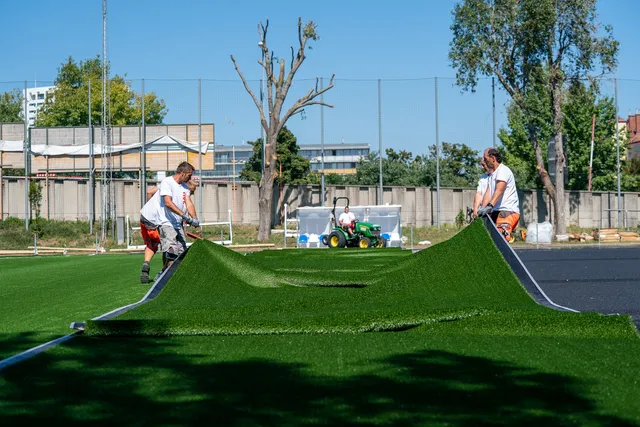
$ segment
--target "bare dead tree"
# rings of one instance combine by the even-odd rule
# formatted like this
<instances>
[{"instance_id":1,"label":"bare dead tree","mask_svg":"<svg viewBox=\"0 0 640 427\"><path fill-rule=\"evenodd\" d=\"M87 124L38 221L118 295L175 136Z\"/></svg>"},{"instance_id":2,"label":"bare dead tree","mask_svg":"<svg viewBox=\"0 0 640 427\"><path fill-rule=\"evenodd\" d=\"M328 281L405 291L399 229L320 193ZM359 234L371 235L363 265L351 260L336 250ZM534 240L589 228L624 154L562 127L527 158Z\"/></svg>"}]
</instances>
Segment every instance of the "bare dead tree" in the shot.
<instances>
[{"instance_id":1,"label":"bare dead tree","mask_svg":"<svg viewBox=\"0 0 640 427\"><path fill-rule=\"evenodd\" d=\"M306 46L309 40L318 41L317 25L312 20L303 25L302 19L298 17L298 45L297 50L291 45L291 62L287 73L284 59L277 59L269 49L267 42L268 19L265 26L261 21L258 26L259 46L262 50L262 59L257 61L266 72L267 102L267 111L265 112L263 106L249 86L233 55L231 59L237 72L243 83L246 90L252 98L260 114L260 120L266 136L264 172L259 185L259 225L258 240L263 241L270 237L272 222L272 203L274 182L278 172L276 168L276 150L277 136L291 117L302 112L307 107L314 105L320 105L332 108L334 106L315 99L320 95L333 87L334 73L327 87L319 89L319 79L316 77L316 84L303 96L297 100L283 113L284 104L295 75L306 58L305 50L311 47ZM278 74L274 74L274 60L277 60Z\"/></svg>"}]
</instances>

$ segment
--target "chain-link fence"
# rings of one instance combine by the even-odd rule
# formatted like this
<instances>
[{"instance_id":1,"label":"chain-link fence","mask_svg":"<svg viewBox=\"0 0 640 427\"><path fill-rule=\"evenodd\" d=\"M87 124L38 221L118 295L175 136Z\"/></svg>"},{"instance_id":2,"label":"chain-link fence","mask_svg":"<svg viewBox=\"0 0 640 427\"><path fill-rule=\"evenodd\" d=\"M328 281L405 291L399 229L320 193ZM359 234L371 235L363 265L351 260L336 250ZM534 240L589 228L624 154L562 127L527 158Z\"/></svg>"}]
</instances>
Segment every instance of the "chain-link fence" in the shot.
<instances>
[{"instance_id":1,"label":"chain-link fence","mask_svg":"<svg viewBox=\"0 0 640 427\"><path fill-rule=\"evenodd\" d=\"M445 142L465 144L480 153L484 148L502 144L496 136L499 129L508 127L507 108L510 99L493 79L481 79L474 92L462 92L453 78L426 78L420 79L347 80L335 78L333 88L325 93L321 99L334 107L309 106L286 122L301 147L308 144L368 144L371 152L384 152L389 148L411 152L413 156L429 154L429 147ZM154 140L164 133L177 132L176 137L185 141L214 142L216 146L243 146L264 136L260 125L258 109L240 80L182 79L139 79L126 81L132 98L128 121L139 128L108 137L113 145ZM3 105L0 127L0 170L13 176L19 170L24 180L31 173L44 170L46 177L53 176L53 156L40 156L31 149L33 144L79 146L91 141L94 147L103 144L101 106L102 86L92 87L92 111L93 141L82 127L89 127L89 112L75 111L76 115L84 117L73 127L64 131L34 127L48 95L47 90L55 84L49 81L0 82ZM595 156L589 167L569 168L566 179L584 180L591 173L595 192L613 192L619 201L616 223L623 224L624 199L617 192L640 191L640 179L636 185L633 158L640 155L640 136L637 132L640 105L633 104L640 98L640 80L598 80L599 100L608 100L618 112L618 120L597 124L610 132L596 132L592 145L590 122L579 123L585 136L571 142L571 149L590 153L593 144ZM300 79L294 81L284 106L283 113L299 98L312 89L326 87L330 84L330 77L318 79ZM104 165L95 153L96 163L91 167L77 158L71 159L60 170L100 173ZM207 177L206 171L216 167L213 157L192 153L183 157L195 165L200 176ZM127 167L140 171L153 171L159 168L150 159L143 144L138 150L138 162ZM121 125L124 116L113 89L107 124ZM1 212L19 214L14 195L10 199L5 191L0 198ZM264 81L252 79L246 82L258 101L267 95ZM140 173L138 204L143 204L146 174ZM16 121L5 105L14 105L19 104L19 123L6 123ZM384 201L384 181L379 179L376 203ZM201 192L196 198L202 215L207 216ZM439 219L442 208L438 190L434 206ZM86 211L93 217L102 215L99 206L93 206ZM25 207L21 213L28 212L28 185L23 185ZM166 172L174 168L176 159L167 155ZM167 125L164 131L150 127L159 122ZM125 170L124 161L114 161L114 167ZM173 124L185 126L181 130L168 128ZM214 126L211 133L203 127L210 124ZM113 194L114 204L120 195ZM598 140L603 134L608 140ZM145 107L145 121L141 119ZM15 205L7 210L7 203Z\"/></svg>"}]
</instances>

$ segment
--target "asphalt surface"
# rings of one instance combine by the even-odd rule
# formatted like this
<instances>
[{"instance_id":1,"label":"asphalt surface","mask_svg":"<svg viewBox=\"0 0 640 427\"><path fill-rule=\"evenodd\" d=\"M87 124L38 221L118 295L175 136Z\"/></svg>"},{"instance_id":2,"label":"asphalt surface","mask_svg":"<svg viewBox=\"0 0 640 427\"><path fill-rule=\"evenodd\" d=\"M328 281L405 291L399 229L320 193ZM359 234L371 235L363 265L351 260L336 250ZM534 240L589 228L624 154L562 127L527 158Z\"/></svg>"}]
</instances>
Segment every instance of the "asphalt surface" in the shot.
<instances>
[{"instance_id":1,"label":"asphalt surface","mask_svg":"<svg viewBox=\"0 0 640 427\"><path fill-rule=\"evenodd\" d=\"M558 304L581 311L599 312L606 314L628 314L632 316L636 325L640 330L640 248L597 248L584 248L554 249L516 249L516 252L531 274L550 299Z\"/></svg>"}]
</instances>

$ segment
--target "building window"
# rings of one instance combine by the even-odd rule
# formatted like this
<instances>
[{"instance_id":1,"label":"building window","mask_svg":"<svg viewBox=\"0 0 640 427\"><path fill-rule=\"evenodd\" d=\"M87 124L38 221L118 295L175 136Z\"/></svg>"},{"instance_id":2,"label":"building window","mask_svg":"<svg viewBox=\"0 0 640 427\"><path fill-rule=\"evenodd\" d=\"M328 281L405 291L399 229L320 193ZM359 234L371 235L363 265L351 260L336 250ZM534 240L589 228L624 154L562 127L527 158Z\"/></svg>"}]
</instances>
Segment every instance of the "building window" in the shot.
<instances>
[{"instance_id":1,"label":"building window","mask_svg":"<svg viewBox=\"0 0 640 427\"><path fill-rule=\"evenodd\" d=\"M38 93L38 99L40 100L44 100L45 98L45 94L43 93Z\"/></svg>"}]
</instances>

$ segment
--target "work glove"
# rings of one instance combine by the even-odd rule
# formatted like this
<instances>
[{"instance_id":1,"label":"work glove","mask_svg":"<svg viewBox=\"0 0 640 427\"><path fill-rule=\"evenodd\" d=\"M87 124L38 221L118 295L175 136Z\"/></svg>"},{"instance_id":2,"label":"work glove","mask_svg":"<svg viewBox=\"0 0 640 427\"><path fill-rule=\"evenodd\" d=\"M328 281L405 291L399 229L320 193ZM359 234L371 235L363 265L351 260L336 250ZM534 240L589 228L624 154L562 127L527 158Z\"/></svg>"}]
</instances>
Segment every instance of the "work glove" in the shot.
<instances>
[{"instance_id":1,"label":"work glove","mask_svg":"<svg viewBox=\"0 0 640 427\"><path fill-rule=\"evenodd\" d=\"M200 225L200 223L198 219L196 218L190 218L190 225L194 227L199 227Z\"/></svg>"},{"instance_id":2,"label":"work glove","mask_svg":"<svg viewBox=\"0 0 640 427\"><path fill-rule=\"evenodd\" d=\"M191 222L191 217L190 217L187 212L183 213L181 217L183 222L190 224Z\"/></svg>"},{"instance_id":3,"label":"work glove","mask_svg":"<svg viewBox=\"0 0 640 427\"><path fill-rule=\"evenodd\" d=\"M491 213L493 209L493 205L490 203L485 206L483 206L479 207L477 213L479 217L483 217L487 216Z\"/></svg>"}]
</instances>

